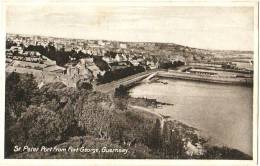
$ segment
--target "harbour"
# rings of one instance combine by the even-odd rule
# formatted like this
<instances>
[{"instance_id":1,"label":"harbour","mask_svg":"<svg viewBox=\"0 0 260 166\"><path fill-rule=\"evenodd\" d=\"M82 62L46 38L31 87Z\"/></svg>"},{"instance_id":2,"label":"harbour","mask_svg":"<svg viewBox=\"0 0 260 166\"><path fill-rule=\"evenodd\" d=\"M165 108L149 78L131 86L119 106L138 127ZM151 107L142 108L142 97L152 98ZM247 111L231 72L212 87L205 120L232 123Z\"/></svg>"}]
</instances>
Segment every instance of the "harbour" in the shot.
<instances>
[{"instance_id":1,"label":"harbour","mask_svg":"<svg viewBox=\"0 0 260 166\"><path fill-rule=\"evenodd\" d=\"M159 102L163 102L173 104L150 110L166 116L170 116L170 119L177 120L203 131L217 139L225 145L236 148L252 156L252 114L253 102L252 97L253 90L251 87L209 83L176 79L168 79L165 78L159 79L169 84L155 83L143 83L131 89L129 94L133 97L141 97L158 100Z\"/></svg>"}]
</instances>

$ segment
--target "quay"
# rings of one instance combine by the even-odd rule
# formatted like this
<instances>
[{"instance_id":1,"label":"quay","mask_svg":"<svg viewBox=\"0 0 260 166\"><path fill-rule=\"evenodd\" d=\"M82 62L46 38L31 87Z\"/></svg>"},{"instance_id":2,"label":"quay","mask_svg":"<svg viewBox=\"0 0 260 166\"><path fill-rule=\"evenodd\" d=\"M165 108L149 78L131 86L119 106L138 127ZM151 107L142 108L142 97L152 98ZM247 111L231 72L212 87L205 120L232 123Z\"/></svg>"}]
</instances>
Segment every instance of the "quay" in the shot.
<instances>
[{"instance_id":1,"label":"quay","mask_svg":"<svg viewBox=\"0 0 260 166\"><path fill-rule=\"evenodd\" d=\"M253 79L251 78L244 78L228 77L224 77L213 75L199 75L191 73L180 72L174 71L166 71L168 72L163 71L159 71L157 74L158 77L169 78L181 79L185 80L198 81L204 82L219 83L226 84L241 85L245 85L249 86L253 84Z\"/></svg>"},{"instance_id":2,"label":"quay","mask_svg":"<svg viewBox=\"0 0 260 166\"><path fill-rule=\"evenodd\" d=\"M155 69L156 70L151 70L133 75L119 80L113 81L109 83L98 85L94 88L98 91L107 93L116 90L114 89L118 87L121 85L128 86L128 87L141 82L147 82L154 77L169 78L186 80L195 81L226 84L252 86L253 82L253 78L249 78L231 77L224 77L216 75L200 75L193 73L189 73L171 70L167 70Z\"/></svg>"}]
</instances>

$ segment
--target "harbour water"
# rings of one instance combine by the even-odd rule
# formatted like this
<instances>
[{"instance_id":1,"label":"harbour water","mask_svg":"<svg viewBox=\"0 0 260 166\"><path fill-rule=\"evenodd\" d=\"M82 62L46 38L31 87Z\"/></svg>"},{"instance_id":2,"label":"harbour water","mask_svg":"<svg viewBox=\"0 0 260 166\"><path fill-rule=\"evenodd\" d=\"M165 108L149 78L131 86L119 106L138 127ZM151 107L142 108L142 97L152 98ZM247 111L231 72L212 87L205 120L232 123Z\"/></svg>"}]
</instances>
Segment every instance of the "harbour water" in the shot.
<instances>
[{"instance_id":1,"label":"harbour water","mask_svg":"<svg viewBox=\"0 0 260 166\"><path fill-rule=\"evenodd\" d=\"M253 117L252 119L253 111L253 88L249 87L209 83L204 83L192 81L188 81L169 79L160 79L169 84L155 83L145 83L137 86L131 89L130 93L132 97L144 97L152 99L156 99L159 101L174 104L173 106L165 106L154 110L164 115L168 115L173 119L175 119L193 127L197 128L220 141L222 143L228 146L239 150L252 156L252 143Z\"/></svg>"}]
</instances>

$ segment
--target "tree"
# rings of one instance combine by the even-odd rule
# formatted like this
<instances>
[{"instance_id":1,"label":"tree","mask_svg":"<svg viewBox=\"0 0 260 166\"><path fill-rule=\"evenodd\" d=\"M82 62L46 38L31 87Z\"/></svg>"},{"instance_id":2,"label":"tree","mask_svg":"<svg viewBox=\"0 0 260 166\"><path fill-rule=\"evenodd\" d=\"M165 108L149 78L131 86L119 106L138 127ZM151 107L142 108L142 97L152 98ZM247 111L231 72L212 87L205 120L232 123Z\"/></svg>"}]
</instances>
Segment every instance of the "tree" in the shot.
<instances>
[{"instance_id":1,"label":"tree","mask_svg":"<svg viewBox=\"0 0 260 166\"><path fill-rule=\"evenodd\" d=\"M127 97L128 95L128 91L126 87L122 85L119 86L119 87L115 89L115 94L114 92L115 97L120 97L118 98L123 97Z\"/></svg>"},{"instance_id":2,"label":"tree","mask_svg":"<svg viewBox=\"0 0 260 166\"><path fill-rule=\"evenodd\" d=\"M6 156L13 152L13 148L14 142L10 141L13 136L10 132L11 132L13 127L21 116L22 113L26 111L27 107L34 102L34 101L33 97L38 96L38 91L37 84L34 80L33 76L28 74L21 75L13 72L6 77L6 81L5 100L5 156ZM19 125L17 129L19 132L20 130Z\"/></svg>"},{"instance_id":3,"label":"tree","mask_svg":"<svg viewBox=\"0 0 260 166\"><path fill-rule=\"evenodd\" d=\"M161 126L159 118L158 120L157 118L154 126L150 134L150 143L149 143L151 148L156 151L159 151L161 146Z\"/></svg>"},{"instance_id":4,"label":"tree","mask_svg":"<svg viewBox=\"0 0 260 166\"><path fill-rule=\"evenodd\" d=\"M33 75L29 74L21 75L18 74L13 72L6 78L6 92L5 96L6 98L5 102L6 106L6 112L15 118L21 117L20 116L22 111L23 112L33 101L33 97L37 96L38 94L38 89L37 84L34 79Z\"/></svg>"},{"instance_id":5,"label":"tree","mask_svg":"<svg viewBox=\"0 0 260 166\"><path fill-rule=\"evenodd\" d=\"M90 93L83 91L81 91L80 95L77 99L77 103L76 101L74 112L75 110L75 118L77 122L80 129L86 133L93 135L98 136L100 132L105 133L109 130L110 123L111 123L113 118L114 118L113 114L114 114L113 104L109 96L99 93L96 92Z\"/></svg>"},{"instance_id":6,"label":"tree","mask_svg":"<svg viewBox=\"0 0 260 166\"><path fill-rule=\"evenodd\" d=\"M167 123L163 125L162 138L162 142L161 151L162 151L164 156L162 157L166 157L167 153L168 153L169 141L169 131Z\"/></svg>"},{"instance_id":7,"label":"tree","mask_svg":"<svg viewBox=\"0 0 260 166\"><path fill-rule=\"evenodd\" d=\"M114 94L115 98L114 103L115 101L116 106L119 110L123 110L122 111L127 109L128 105L128 97L129 99L128 91L126 87L122 85L119 86L119 87L115 89L115 93Z\"/></svg>"},{"instance_id":8,"label":"tree","mask_svg":"<svg viewBox=\"0 0 260 166\"><path fill-rule=\"evenodd\" d=\"M168 149L169 153L169 154L171 158L185 158L185 154L184 141L183 143L182 138L180 133L177 129L175 130L171 130L170 136L169 151Z\"/></svg>"},{"instance_id":9,"label":"tree","mask_svg":"<svg viewBox=\"0 0 260 166\"><path fill-rule=\"evenodd\" d=\"M79 80L76 84L76 85L79 90L84 90L82 89L87 90L92 90L93 88L92 84L88 82L83 80Z\"/></svg>"},{"instance_id":10,"label":"tree","mask_svg":"<svg viewBox=\"0 0 260 166\"><path fill-rule=\"evenodd\" d=\"M49 43L48 44L46 54L46 56L52 60L56 60L56 48L54 47L52 42L51 42Z\"/></svg>"},{"instance_id":11,"label":"tree","mask_svg":"<svg viewBox=\"0 0 260 166\"><path fill-rule=\"evenodd\" d=\"M108 62L106 62L99 57L94 57L94 63L98 66L100 70L105 71L109 71L110 69L109 65L106 63Z\"/></svg>"},{"instance_id":12,"label":"tree","mask_svg":"<svg viewBox=\"0 0 260 166\"><path fill-rule=\"evenodd\" d=\"M25 145L38 147L42 145L47 145L47 146L59 141L62 139L62 133L64 130L64 128L61 122L59 115L54 112L50 110L45 109L47 108L30 107L26 112L22 113L21 117L14 126L13 125L10 131L11 141L14 145L22 146L26 146Z\"/></svg>"},{"instance_id":13,"label":"tree","mask_svg":"<svg viewBox=\"0 0 260 166\"><path fill-rule=\"evenodd\" d=\"M61 50L56 52L56 59L57 65L63 66L67 63L69 62L70 58L69 59L70 53L71 52L65 52L62 48Z\"/></svg>"},{"instance_id":14,"label":"tree","mask_svg":"<svg viewBox=\"0 0 260 166\"><path fill-rule=\"evenodd\" d=\"M6 40L6 49L9 49L13 46L17 46L17 44L12 41L8 40Z\"/></svg>"}]
</instances>

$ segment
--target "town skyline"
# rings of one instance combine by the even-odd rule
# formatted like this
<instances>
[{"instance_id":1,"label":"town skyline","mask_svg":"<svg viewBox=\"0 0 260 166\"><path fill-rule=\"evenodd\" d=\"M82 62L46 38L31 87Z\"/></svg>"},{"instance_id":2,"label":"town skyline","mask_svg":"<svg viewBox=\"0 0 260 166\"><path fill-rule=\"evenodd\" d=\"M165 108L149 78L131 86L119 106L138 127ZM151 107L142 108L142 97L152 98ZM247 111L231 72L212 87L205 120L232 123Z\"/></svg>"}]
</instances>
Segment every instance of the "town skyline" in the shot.
<instances>
[{"instance_id":1,"label":"town skyline","mask_svg":"<svg viewBox=\"0 0 260 166\"><path fill-rule=\"evenodd\" d=\"M77 3L70 6L63 5L58 7L49 4L43 6L23 5L23 7L12 5L7 6L6 25L6 29L7 33L24 34L78 39L93 40L106 40L128 42L147 42L172 43L200 49L223 50L239 50L252 51L254 46L254 19L253 8L247 7L181 7L171 6L167 7L163 6L157 7L138 7L114 6L110 7L104 6L91 6L84 8L77 9Z\"/></svg>"},{"instance_id":2,"label":"town skyline","mask_svg":"<svg viewBox=\"0 0 260 166\"><path fill-rule=\"evenodd\" d=\"M17 33L6 33L6 36L11 35L16 35L24 37L26 36L30 37L39 36L37 37L54 38L68 40L76 40L93 41L106 41L111 42L128 43L152 43L165 44L169 44L178 45L183 47L187 47L193 49L209 51L232 51L249 52L254 52L254 50L241 50L223 49L215 49L199 48L186 45L182 45L177 43L171 42L165 42L147 41L125 41L121 40L97 39L90 39L78 38L66 37L51 35L45 35L35 34Z\"/></svg>"}]
</instances>

